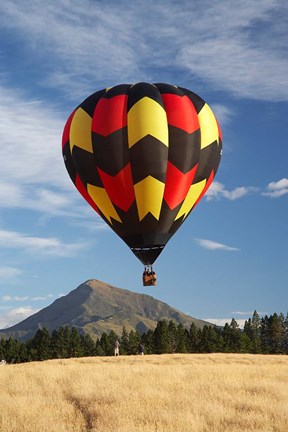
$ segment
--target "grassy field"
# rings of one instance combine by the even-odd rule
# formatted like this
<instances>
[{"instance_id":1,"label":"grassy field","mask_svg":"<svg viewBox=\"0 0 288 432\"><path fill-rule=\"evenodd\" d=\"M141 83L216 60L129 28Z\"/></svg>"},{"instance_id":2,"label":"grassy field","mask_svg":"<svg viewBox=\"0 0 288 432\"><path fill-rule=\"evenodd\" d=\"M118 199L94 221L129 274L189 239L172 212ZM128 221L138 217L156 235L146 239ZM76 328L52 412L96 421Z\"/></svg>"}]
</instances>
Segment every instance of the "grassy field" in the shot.
<instances>
[{"instance_id":1,"label":"grassy field","mask_svg":"<svg viewBox=\"0 0 288 432\"><path fill-rule=\"evenodd\" d=\"M1 397L0 414L0 432L6 432L139 432L241 432L245 431L284 432L288 431L288 356L276 356L219 354L193 355L180 355L103 357L66 360L57 360L16 365L0 366Z\"/></svg>"}]
</instances>

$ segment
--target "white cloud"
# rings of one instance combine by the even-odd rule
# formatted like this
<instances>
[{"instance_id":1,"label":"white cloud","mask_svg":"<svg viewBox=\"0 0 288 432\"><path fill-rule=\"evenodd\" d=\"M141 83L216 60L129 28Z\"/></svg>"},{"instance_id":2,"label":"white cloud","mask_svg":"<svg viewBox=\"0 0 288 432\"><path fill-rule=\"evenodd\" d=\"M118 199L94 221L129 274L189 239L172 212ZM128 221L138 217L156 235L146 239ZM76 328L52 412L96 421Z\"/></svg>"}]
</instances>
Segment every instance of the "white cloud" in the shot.
<instances>
[{"instance_id":1,"label":"white cloud","mask_svg":"<svg viewBox=\"0 0 288 432\"><path fill-rule=\"evenodd\" d=\"M39 309L35 309L30 306L27 306L23 307L12 309L0 316L0 329L4 329L14 325L22 321L33 314L37 312L38 312Z\"/></svg>"},{"instance_id":2,"label":"white cloud","mask_svg":"<svg viewBox=\"0 0 288 432\"><path fill-rule=\"evenodd\" d=\"M254 310L252 311L232 311L231 314L234 315L247 316L248 318L252 318L252 316L254 312ZM267 315L267 312L263 312L257 311L257 313L261 316L265 315L266 313Z\"/></svg>"},{"instance_id":3,"label":"white cloud","mask_svg":"<svg viewBox=\"0 0 288 432\"><path fill-rule=\"evenodd\" d=\"M0 298L2 301L7 302L14 301L18 302L27 301L44 301L53 298L54 296L53 294L49 294L45 296L37 296L33 297L25 296L17 296L5 295Z\"/></svg>"},{"instance_id":4,"label":"white cloud","mask_svg":"<svg viewBox=\"0 0 288 432\"><path fill-rule=\"evenodd\" d=\"M215 250L234 251L239 251L239 249L235 247L228 246L220 243L205 239L201 239L197 238L194 240L202 247L209 250Z\"/></svg>"},{"instance_id":5,"label":"white cloud","mask_svg":"<svg viewBox=\"0 0 288 432\"><path fill-rule=\"evenodd\" d=\"M216 199L225 198L232 201L243 197L258 190L258 188L252 186L244 187L245 186L238 187L230 191L226 189L224 185L220 182L214 181L211 185L209 189L207 191L205 195L208 201L211 200Z\"/></svg>"},{"instance_id":6,"label":"white cloud","mask_svg":"<svg viewBox=\"0 0 288 432\"><path fill-rule=\"evenodd\" d=\"M1 279L6 281L7 280L13 279L21 275L22 273L22 271L20 269L12 267L7 266L3 266L1 267L0 268L0 277Z\"/></svg>"},{"instance_id":7,"label":"white cloud","mask_svg":"<svg viewBox=\"0 0 288 432\"><path fill-rule=\"evenodd\" d=\"M216 0L207 6L207 2L190 2L178 3L167 0L164 8L162 3L149 0L136 2L100 2L59 0L56 8L48 2L40 3L32 0L20 3L16 0L1 4L1 23L4 28L13 30L19 37L23 46L36 56L38 62L42 61L44 55L49 57L50 61L46 66L43 82L65 90L71 95L87 95L91 92L90 83L95 83L95 87L121 82L135 82L135 79L153 80L153 68L159 76L159 69L164 70L168 76L171 69L191 73L191 80L197 78L204 82L242 97L265 100L288 100L287 73L288 63L286 55L287 39L287 29L284 18L287 14L287 5L278 0L265 0L258 2L243 0L241 4L228 0ZM121 13L125 13L125 25L120 17Z\"/></svg>"},{"instance_id":8,"label":"white cloud","mask_svg":"<svg viewBox=\"0 0 288 432\"><path fill-rule=\"evenodd\" d=\"M234 111L226 106L218 104L210 104L211 108L213 111L218 121L221 126L226 125L234 115Z\"/></svg>"},{"instance_id":9,"label":"white cloud","mask_svg":"<svg viewBox=\"0 0 288 432\"><path fill-rule=\"evenodd\" d=\"M204 320L209 322L218 326L220 326L224 327L226 323L229 324L231 323L232 318L203 318ZM240 326L238 327L243 329L246 320L244 319L237 319L236 321L238 324Z\"/></svg>"},{"instance_id":10,"label":"white cloud","mask_svg":"<svg viewBox=\"0 0 288 432\"><path fill-rule=\"evenodd\" d=\"M266 189L267 189L267 192L263 192L263 195L268 196L272 198L277 198L282 196L288 193L288 180L287 178L283 178L278 181L269 183Z\"/></svg>"},{"instance_id":11,"label":"white cloud","mask_svg":"<svg viewBox=\"0 0 288 432\"><path fill-rule=\"evenodd\" d=\"M25 251L35 252L46 255L50 255L64 257L73 256L77 252L82 249L87 247L89 245L86 243L74 243L66 244L62 242L58 239L53 237L47 238L39 237L35 237L23 234L18 232L12 231L8 231L0 230L0 247L4 248L21 249Z\"/></svg>"},{"instance_id":12,"label":"white cloud","mask_svg":"<svg viewBox=\"0 0 288 432\"><path fill-rule=\"evenodd\" d=\"M69 184L61 154L61 141L64 118L52 107L48 108L46 104L38 101L28 100L20 93L3 86L1 86L0 114L1 118L0 137L1 144L0 151L1 164L0 179L3 183L7 182L7 177L11 183L11 190L7 191L17 195L19 192L15 185L20 184L47 184L59 186L63 188Z\"/></svg>"},{"instance_id":13,"label":"white cloud","mask_svg":"<svg viewBox=\"0 0 288 432\"><path fill-rule=\"evenodd\" d=\"M241 315L239 316L244 315L250 317L253 315L253 311L245 312L247 311L232 311L231 314L234 315Z\"/></svg>"},{"instance_id":14,"label":"white cloud","mask_svg":"<svg viewBox=\"0 0 288 432\"><path fill-rule=\"evenodd\" d=\"M66 170L62 157L61 144L62 131L65 121L53 107L49 108L43 103L26 100L24 95L0 86L0 114L1 118L0 135L0 158L1 162L0 179L0 208L21 208L40 212L47 216L67 216L78 219L95 221L95 226L101 229L104 224L101 219L82 198L71 181Z\"/></svg>"}]
</instances>

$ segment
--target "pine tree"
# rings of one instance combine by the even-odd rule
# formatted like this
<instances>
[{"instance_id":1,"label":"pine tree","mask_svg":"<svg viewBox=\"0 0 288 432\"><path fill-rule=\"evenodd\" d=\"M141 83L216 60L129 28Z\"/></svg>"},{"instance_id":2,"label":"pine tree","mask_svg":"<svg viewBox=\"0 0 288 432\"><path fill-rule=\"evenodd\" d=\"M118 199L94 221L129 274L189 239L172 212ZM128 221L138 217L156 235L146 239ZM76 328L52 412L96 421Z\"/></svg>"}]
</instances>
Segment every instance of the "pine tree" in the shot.
<instances>
[{"instance_id":1,"label":"pine tree","mask_svg":"<svg viewBox=\"0 0 288 432\"><path fill-rule=\"evenodd\" d=\"M194 322L193 321L190 327L188 340L189 346L189 352L194 353L200 352L199 351L200 347L199 347L201 336L201 330L197 328Z\"/></svg>"},{"instance_id":2,"label":"pine tree","mask_svg":"<svg viewBox=\"0 0 288 432\"><path fill-rule=\"evenodd\" d=\"M168 326L167 321L163 320L159 321L158 322L156 328L154 331L154 350L156 354L161 354L169 352L169 347L170 349L169 342L169 337Z\"/></svg>"},{"instance_id":3,"label":"pine tree","mask_svg":"<svg viewBox=\"0 0 288 432\"><path fill-rule=\"evenodd\" d=\"M261 352L261 320L259 315L257 311L255 310L252 317L251 323L252 335L251 339L252 343L252 352L256 354Z\"/></svg>"},{"instance_id":4,"label":"pine tree","mask_svg":"<svg viewBox=\"0 0 288 432\"><path fill-rule=\"evenodd\" d=\"M243 353L252 353L253 351L253 345L252 341L246 332L242 332L244 333L241 333L240 344L240 352Z\"/></svg>"},{"instance_id":5,"label":"pine tree","mask_svg":"<svg viewBox=\"0 0 288 432\"><path fill-rule=\"evenodd\" d=\"M200 352L209 353L216 352L219 350L218 345L218 335L214 327L206 325L202 329L201 333L199 346Z\"/></svg>"},{"instance_id":6,"label":"pine tree","mask_svg":"<svg viewBox=\"0 0 288 432\"><path fill-rule=\"evenodd\" d=\"M4 348L5 356L5 360L9 363L19 363L20 361L20 343L16 340L14 338L10 337L7 341L6 339L4 343L5 344Z\"/></svg>"},{"instance_id":7,"label":"pine tree","mask_svg":"<svg viewBox=\"0 0 288 432\"><path fill-rule=\"evenodd\" d=\"M3 337L0 342L0 361L2 360L6 360L5 351L5 341Z\"/></svg>"},{"instance_id":8,"label":"pine tree","mask_svg":"<svg viewBox=\"0 0 288 432\"><path fill-rule=\"evenodd\" d=\"M168 353L174 353L179 351L177 351L178 337L178 332L177 327L174 321L170 320L168 324L168 332L169 344Z\"/></svg>"},{"instance_id":9,"label":"pine tree","mask_svg":"<svg viewBox=\"0 0 288 432\"><path fill-rule=\"evenodd\" d=\"M42 329L38 329L38 330L33 338L32 337L31 346L32 350L34 350L34 359L39 361L46 360L50 359L52 357L51 342L51 337L49 332L47 328L45 327Z\"/></svg>"},{"instance_id":10,"label":"pine tree","mask_svg":"<svg viewBox=\"0 0 288 432\"><path fill-rule=\"evenodd\" d=\"M188 340L186 331L182 323L179 323L177 327L177 331L176 338L177 336L176 342L177 340L176 351L178 353L185 353L187 352Z\"/></svg>"},{"instance_id":11,"label":"pine tree","mask_svg":"<svg viewBox=\"0 0 288 432\"><path fill-rule=\"evenodd\" d=\"M136 331L131 330L129 334L129 349L128 354L132 355L136 355L138 353L138 349L140 341L140 336L138 332Z\"/></svg>"},{"instance_id":12,"label":"pine tree","mask_svg":"<svg viewBox=\"0 0 288 432\"><path fill-rule=\"evenodd\" d=\"M155 353L154 350L154 334L153 330L149 329L148 331L141 336L141 341L144 345L146 354L151 354Z\"/></svg>"},{"instance_id":13,"label":"pine tree","mask_svg":"<svg viewBox=\"0 0 288 432\"><path fill-rule=\"evenodd\" d=\"M79 357L83 356L83 349L80 336L78 333L77 329L73 326L71 330L69 348L69 357Z\"/></svg>"},{"instance_id":14,"label":"pine tree","mask_svg":"<svg viewBox=\"0 0 288 432\"><path fill-rule=\"evenodd\" d=\"M277 354L281 353L281 348L283 336L284 330L283 332L284 326L284 318L283 314L278 316L277 313L275 313L269 317L269 323L270 343L269 352L272 354Z\"/></svg>"},{"instance_id":15,"label":"pine tree","mask_svg":"<svg viewBox=\"0 0 288 432\"><path fill-rule=\"evenodd\" d=\"M69 358L71 354L70 344L71 340L71 334L70 330L68 326L64 327L66 328L61 327L57 330L53 330L51 337L51 349L53 358Z\"/></svg>"},{"instance_id":16,"label":"pine tree","mask_svg":"<svg viewBox=\"0 0 288 432\"><path fill-rule=\"evenodd\" d=\"M99 345L103 351L103 352L105 356L109 356L113 355L114 345L114 344L111 340L107 334L108 333L103 332L100 339L99 344Z\"/></svg>"},{"instance_id":17,"label":"pine tree","mask_svg":"<svg viewBox=\"0 0 288 432\"><path fill-rule=\"evenodd\" d=\"M260 334L261 346L261 352L265 354L268 354L270 351L270 342L269 319L267 315L265 315L265 316L261 318L261 330Z\"/></svg>"},{"instance_id":18,"label":"pine tree","mask_svg":"<svg viewBox=\"0 0 288 432\"><path fill-rule=\"evenodd\" d=\"M120 340L121 352L122 355L128 355L129 353L129 336L127 331L125 327L125 325L122 330L122 335Z\"/></svg>"},{"instance_id":19,"label":"pine tree","mask_svg":"<svg viewBox=\"0 0 288 432\"><path fill-rule=\"evenodd\" d=\"M91 336L87 333L85 335L81 335L80 337L81 345L83 356L94 356L96 353L96 345L94 341Z\"/></svg>"},{"instance_id":20,"label":"pine tree","mask_svg":"<svg viewBox=\"0 0 288 432\"><path fill-rule=\"evenodd\" d=\"M101 345L100 339L98 338L96 342L95 355L98 356L105 356L105 353Z\"/></svg>"},{"instance_id":21,"label":"pine tree","mask_svg":"<svg viewBox=\"0 0 288 432\"><path fill-rule=\"evenodd\" d=\"M237 322L233 317L230 324L230 341L229 339L230 350L235 353L240 351L241 345L241 332L239 328L239 326Z\"/></svg>"},{"instance_id":22,"label":"pine tree","mask_svg":"<svg viewBox=\"0 0 288 432\"><path fill-rule=\"evenodd\" d=\"M284 318L283 328L284 326L283 331L282 348L283 354L288 354L288 314L287 312L285 319Z\"/></svg>"}]
</instances>

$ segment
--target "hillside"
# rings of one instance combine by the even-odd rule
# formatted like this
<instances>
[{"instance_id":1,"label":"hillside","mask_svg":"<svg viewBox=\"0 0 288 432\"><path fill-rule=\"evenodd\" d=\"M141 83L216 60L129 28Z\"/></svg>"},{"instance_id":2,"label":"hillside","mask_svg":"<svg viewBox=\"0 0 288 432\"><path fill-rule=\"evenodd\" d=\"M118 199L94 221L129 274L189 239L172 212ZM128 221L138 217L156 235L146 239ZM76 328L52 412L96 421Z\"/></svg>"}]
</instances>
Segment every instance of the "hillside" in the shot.
<instances>
[{"instance_id":1,"label":"hillside","mask_svg":"<svg viewBox=\"0 0 288 432\"><path fill-rule=\"evenodd\" d=\"M65 296L58 299L49 306L32 315L21 322L7 329L0 330L0 337L12 337L20 339L26 339L32 337L39 328L46 327L50 332L62 326L76 327L79 331L90 334L93 338L97 338L104 332L115 331L120 336L124 325L128 331L137 329L140 334L150 329L155 329L158 320L173 320L177 323L182 323L185 327L189 327L193 321L201 329L207 322L193 318L148 295L135 293L128 290L118 288L97 280L93 279L85 282Z\"/></svg>"}]
</instances>

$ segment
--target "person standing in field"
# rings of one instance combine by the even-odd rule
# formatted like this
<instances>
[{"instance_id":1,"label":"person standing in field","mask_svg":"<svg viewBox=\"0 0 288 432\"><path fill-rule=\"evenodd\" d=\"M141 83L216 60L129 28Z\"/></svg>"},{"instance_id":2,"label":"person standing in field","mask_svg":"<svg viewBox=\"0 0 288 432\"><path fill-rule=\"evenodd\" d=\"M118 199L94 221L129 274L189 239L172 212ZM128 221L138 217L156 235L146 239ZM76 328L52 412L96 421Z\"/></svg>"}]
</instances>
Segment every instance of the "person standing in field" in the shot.
<instances>
[{"instance_id":1,"label":"person standing in field","mask_svg":"<svg viewBox=\"0 0 288 432\"><path fill-rule=\"evenodd\" d=\"M139 351L140 355L144 355L144 347L143 343L140 343L139 346Z\"/></svg>"},{"instance_id":2,"label":"person standing in field","mask_svg":"<svg viewBox=\"0 0 288 432\"><path fill-rule=\"evenodd\" d=\"M114 349L114 354L115 356L119 356L120 352L119 354L120 345L120 341L119 343L118 338L115 342Z\"/></svg>"}]
</instances>

